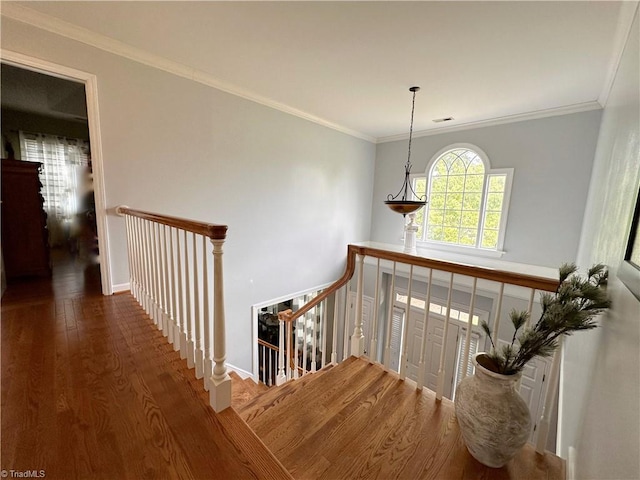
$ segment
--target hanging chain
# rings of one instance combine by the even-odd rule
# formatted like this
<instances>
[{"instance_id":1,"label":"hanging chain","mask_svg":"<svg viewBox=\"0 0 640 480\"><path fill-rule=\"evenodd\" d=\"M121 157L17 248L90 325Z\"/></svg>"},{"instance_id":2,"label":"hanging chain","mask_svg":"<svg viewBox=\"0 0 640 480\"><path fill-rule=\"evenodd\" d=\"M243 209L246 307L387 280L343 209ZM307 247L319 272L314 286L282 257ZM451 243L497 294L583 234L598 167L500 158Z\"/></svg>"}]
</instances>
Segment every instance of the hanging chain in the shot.
<instances>
[{"instance_id":1,"label":"hanging chain","mask_svg":"<svg viewBox=\"0 0 640 480\"><path fill-rule=\"evenodd\" d=\"M411 116L410 129L410 134L409 138L408 151L407 168L410 168L411 164L410 162L411 152L412 136L414 117L415 106L415 102L416 90L412 89L413 93L412 108Z\"/></svg>"}]
</instances>

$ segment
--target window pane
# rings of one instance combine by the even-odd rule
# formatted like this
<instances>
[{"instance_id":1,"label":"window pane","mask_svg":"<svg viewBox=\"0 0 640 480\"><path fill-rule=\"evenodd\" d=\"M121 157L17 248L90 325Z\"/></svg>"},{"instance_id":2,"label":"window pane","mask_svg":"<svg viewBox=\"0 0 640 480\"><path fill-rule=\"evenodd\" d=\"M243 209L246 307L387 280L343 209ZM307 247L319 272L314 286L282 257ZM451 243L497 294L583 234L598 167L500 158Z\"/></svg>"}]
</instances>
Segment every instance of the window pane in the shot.
<instances>
[{"instance_id":1,"label":"window pane","mask_svg":"<svg viewBox=\"0 0 640 480\"><path fill-rule=\"evenodd\" d=\"M426 177L418 177L413 179L413 182L412 187L417 197L416 199L418 199L423 198L426 194Z\"/></svg>"},{"instance_id":2,"label":"window pane","mask_svg":"<svg viewBox=\"0 0 640 480\"><path fill-rule=\"evenodd\" d=\"M481 203L481 193L465 193L464 197L463 206L464 210L474 210L479 211Z\"/></svg>"},{"instance_id":3,"label":"window pane","mask_svg":"<svg viewBox=\"0 0 640 480\"><path fill-rule=\"evenodd\" d=\"M449 243L458 243L459 237L459 232L458 228L449 227L445 227L444 230L444 241L445 241Z\"/></svg>"},{"instance_id":4,"label":"window pane","mask_svg":"<svg viewBox=\"0 0 640 480\"><path fill-rule=\"evenodd\" d=\"M435 241L444 241L444 232L443 227L437 226L428 226L427 231L427 239Z\"/></svg>"},{"instance_id":5,"label":"window pane","mask_svg":"<svg viewBox=\"0 0 640 480\"><path fill-rule=\"evenodd\" d=\"M453 175L464 175L467 173L467 169L465 164L462 160L458 159L454 161L452 165L450 174Z\"/></svg>"},{"instance_id":6,"label":"window pane","mask_svg":"<svg viewBox=\"0 0 640 480\"><path fill-rule=\"evenodd\" d=\"M465 192L482 192L484 180L484 175L467 175L466 178L465 188Z\"/></svg>"},{"instance_id":7,"label":"window pane","mask_svg":"<svg viewBox=\"0 0 640 480\"><path fill-rule=\"evenodd\" d=\"M484 165L480 159L477 159L476 161L471 164L467 170L468 175L469 174L479 174L483 176L484 178Z\"/></svg>"},{"instance_id":8,"label":"window pane","mask_svg":"<svg viewBox=\"0 0 640 480\"><path fill-rule=\"evenodd\" d=\"M462 227L473 228L477 231L478 222L479 216L479 211L466 211L466 210L462 212L462 216L461 225Z\"/></svg>"},{"instance_id":9,"label":"window pane","mask_svg":"<svg viewBox=\"0 0 640 480\"><path fill-rule=\"evenodd\" d=\"M485 216L485 220L484 229L499 229L500 223L501 212L487 212Z\"/></svg>"},{"instance_id":10,"label":"window pane","mask_svg":"<svg viewBox=\"0 0 640 480\"><path fill-rule=\"evenodd\" d=\"M471 229L464 229L464 228L460 230L460 244L464 245L475 246L477 238L477 228Z\"/></svg>"},{"instance_id":11,"label":"window pane","mask_svg":"<svg viewBox=\"0 0 640 480\"><path fill-rule=\"evenodd\" d=\"M430 209L429 212L429 225L433 225L435 226L442 225L442 224L444 220L444 212L445 211L441 210Z\"/></svg>"},{"instance_id":12,"label":"window pane","mask_svg":"<svg viewBox=\"0 0 640 480\"><path fill-rule=\"evenodd\" d=\"M463 199L463 194L461 193L451 193L451 192L447 195L446 204L447 209L462 209Z\"/></svg>"},{"instance_id":13,"label":"window pane","mask_svg":"<svg viewBox=\"0 0 640 480\"><path fill-rule=\"evenodd\" d=\"M430 208L439 209L443 209L445 206L445 199L446 197L444 193L432 193L429 199L429 204Z\"/></svg>"},{"instance_id":14,"label":"window pane","mask_svg":"<svg viewBox=\"0 0 640 480\"><path fill-rule=\"evenodd\" d=\"M465 175L453 175L448 177L449 181L446 189L450 192L463 192L465 188Z\"/></svg>"},{"instance_id":15,"label":"window pane","mask_svg":"<svg viewBox=\"0 0 640 480\"><path fill-rule=\"evenodd\" d=\"M502 210L502 204L504 193L489 193L487 200L487 210L500 211Z\"/></svg>"},{"instance_id":16,"label":"window pane","mask_svg":"<svg viewBox=\"0 0 640 480\"><path fill-rule=\"evenodd\" d=\"M506 175L491 175L489 179L489 192L504 192L506 184Z\"/></svg>"},{"instance_id":17,"label":"window pane","mask_svg":"<svg viewBox=\"0 0 640 480\"><path fill-rule=\"evenodd\" d=\"M446 176L441 176L437 177L433 177L432 179L431 186L431 190L432 194L435 193L443 193L447 191L447 181L448 177Z\"/></svg>"},{"instance_id":18,"label":"window pane","mask_svg":"<svg viewBox=\"0 0 640 480\"><path fill-rule=\"evenodd\" d=\"M498 230L490 230L484 229L482 236L482 248L488 248L493 249L497 248L498 234Z\"/></svg>"},{"instance_id":19,"label":"window pane","mask_svg":"<svg viewBox=\"0 0 640 480\"><path fill-rule=\"evenodd\" d=\"M444 214L444 220L443 224L446 226L452 226L459 227L460 223L461 212L457 210L446 210Z\"/></svg>"}]
</instances>

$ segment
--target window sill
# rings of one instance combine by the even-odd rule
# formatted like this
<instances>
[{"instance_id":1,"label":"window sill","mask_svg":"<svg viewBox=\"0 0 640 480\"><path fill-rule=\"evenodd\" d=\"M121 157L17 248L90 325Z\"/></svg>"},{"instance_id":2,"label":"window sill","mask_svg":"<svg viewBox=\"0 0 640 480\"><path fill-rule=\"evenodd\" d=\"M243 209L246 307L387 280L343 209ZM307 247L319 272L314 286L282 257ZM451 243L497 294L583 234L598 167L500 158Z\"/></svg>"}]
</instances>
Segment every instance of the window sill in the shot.
<instances>
[{"instance_id":1,"label":"window sill","mask_svg":"<svg viewBox=\"0 0 640 480\"><path fill-rule=\"evenodd\" d=\"M475 257L496 258L500 258L507 252L500 250L495 250L483 249L472 247L468 247L457 245L449 245L445 244L421 241L417 241L417 248L427 252L433 250L443 252L450 252L450 253L466 255Z\"/></svg>"}]
</instances>

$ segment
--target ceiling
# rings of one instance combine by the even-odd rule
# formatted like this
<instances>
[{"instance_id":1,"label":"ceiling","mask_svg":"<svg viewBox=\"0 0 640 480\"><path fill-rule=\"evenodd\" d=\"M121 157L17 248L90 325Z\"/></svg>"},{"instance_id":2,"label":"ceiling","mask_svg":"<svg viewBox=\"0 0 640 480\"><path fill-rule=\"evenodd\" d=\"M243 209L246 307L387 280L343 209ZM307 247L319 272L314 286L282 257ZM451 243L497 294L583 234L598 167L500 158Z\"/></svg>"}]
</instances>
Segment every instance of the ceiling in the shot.
<instances>
[{"instance_id":1,"label":"ceiling","mask_svg":"<svg viewBox=\"0 0 640 480\"><path fill-rule=\"evenodd\" d=\"M2 64L1 71L0 96L2 108L38 114L50 117L59 118L81 123L87 123L87 115L85 91L84 84L70 81L15 67L10 65Z\"/></svg>"},{"instance_id":2,"label":"ceiling","mask_svg":"<svg viewBox=\"0 0 640 480\"><path fill-rule=\"evenodd\" d=\"M627 2L606 1L510 2L234 2L62 2L23 2L18 6L90 30L92 37L121 42L133 53L173 67L187 67L210 84L375 141L385 141L408 132L411 107L410 87L418 84L414 131L426 134L467 125L598 108L604 102L631 21ZM443 117L454 117L449 123L433 123ZM3 2L3 16L8 5L18 2Z\"/></svg>"}]
</instances>

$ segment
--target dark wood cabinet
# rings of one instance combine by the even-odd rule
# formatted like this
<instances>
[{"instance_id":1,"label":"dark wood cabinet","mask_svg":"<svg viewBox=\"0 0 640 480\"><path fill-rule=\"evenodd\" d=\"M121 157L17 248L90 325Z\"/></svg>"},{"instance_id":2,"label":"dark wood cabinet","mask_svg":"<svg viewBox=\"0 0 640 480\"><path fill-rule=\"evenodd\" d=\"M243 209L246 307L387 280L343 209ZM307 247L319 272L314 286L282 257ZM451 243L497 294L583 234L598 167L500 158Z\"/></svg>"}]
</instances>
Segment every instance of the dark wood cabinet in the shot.
<instances>
[{"instance_id":1,"label":"dark wood cabinet","mask_svg":"<svg viewBox=\"0 0 640 480\"><path fill-rule=\"evenodd\" d=\"M1 206L2 250L7 280L29 276L46 276L51 274L51 269L48 240L47 217L43 207L42 186L38 175L42 164L31 162L8 159L1 159Z\"/></svg>"}]
</instances>

